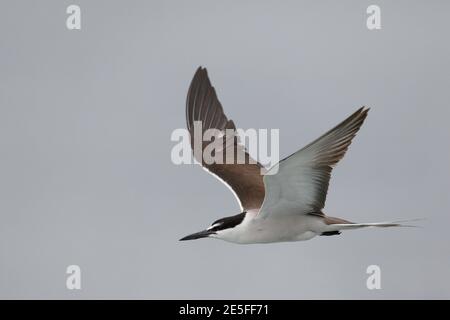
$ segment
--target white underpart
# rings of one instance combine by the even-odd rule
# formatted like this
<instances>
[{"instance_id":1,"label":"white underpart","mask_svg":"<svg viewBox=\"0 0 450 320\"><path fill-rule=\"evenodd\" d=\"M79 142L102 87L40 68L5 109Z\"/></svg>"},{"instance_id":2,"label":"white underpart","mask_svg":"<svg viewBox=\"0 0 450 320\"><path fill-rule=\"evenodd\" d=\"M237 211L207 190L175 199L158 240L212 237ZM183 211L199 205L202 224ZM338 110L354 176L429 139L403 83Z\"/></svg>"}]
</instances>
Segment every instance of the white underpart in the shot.
<instances>
[{"instance_id":1,"label":"white underpart","mask_svg":"<svg viewBox=\"0 0 450 320\"><path fill-rule=\"evenodd\" d=\"M261 218L258 214L258 209L247 213L242 223L233 228L216 231L218 232L209 237L225 240L229 242L241 244L264 243L280 242L301 241L308 240L325 232L372 227L408 227L408 225L402 225L395 222L368 223L352 224L337 224L327 225L324 221L322 217L311 215L272 215L266 218Z\"/></svg>"},{"instance_id":2,"label":"white underpart","mask_svg":"<svg viewBox=\"0 0 450 320\"><path fill-rule=\"evenodd\" d=\"M230 242L242 244L259 243L265 243L291 241L297 241L308 240L321 233L327 231L327 227L322 218L310 215L295 215L278 217L274 216L263 219L258 217L256 212L248 212L241 224L233 228L217 231L217 234L211 235L211 237L221 239Z\"/></svg>"}]
</instances>

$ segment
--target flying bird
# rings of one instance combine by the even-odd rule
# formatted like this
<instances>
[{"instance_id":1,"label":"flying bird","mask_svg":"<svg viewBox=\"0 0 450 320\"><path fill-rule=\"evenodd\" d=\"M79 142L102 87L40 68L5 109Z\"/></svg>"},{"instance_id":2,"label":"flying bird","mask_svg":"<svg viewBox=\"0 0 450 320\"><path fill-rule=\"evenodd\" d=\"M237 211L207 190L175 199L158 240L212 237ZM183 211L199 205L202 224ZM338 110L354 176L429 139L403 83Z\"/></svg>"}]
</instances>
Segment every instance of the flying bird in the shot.
<instances>
[{"instance_id":1,"label":"flying bird","mask_svg":"<svg viewBox=\"0 0 450 320\"><path fill-rule=\"evenodd\" d=\"M261 164L252 159L239 140L234 122L226 116L205 68L199 67L190 85L187 96L186 109L187 128L191 136L191 146L194 152L194 157L206 170L227 185L235 195L241 208L241 213L216 220L205 230L183 237L181 241L203 238L215 238L238 244L265 243L308 240L316 236L329 236L338 235L344 230L371 227L395 227L404 225L397 222L355 223L339 218L328 216L323 212L332 169L343 157L367 116L369 109L363 106L335 127L301 149L276 164L278 170L276 174L270 174L273 167L263 175ZM197 120L201 122L203 132L209 129L216 129L224 139L223 146L219 151L225 157L227 152L234 151L234 160L238 153L242 152L246 160L243 165L234 161L222 163L207 163L201 155L207 144L202 142L198 151L194 150L194 124Z\"/></svg>"}]
</instances>

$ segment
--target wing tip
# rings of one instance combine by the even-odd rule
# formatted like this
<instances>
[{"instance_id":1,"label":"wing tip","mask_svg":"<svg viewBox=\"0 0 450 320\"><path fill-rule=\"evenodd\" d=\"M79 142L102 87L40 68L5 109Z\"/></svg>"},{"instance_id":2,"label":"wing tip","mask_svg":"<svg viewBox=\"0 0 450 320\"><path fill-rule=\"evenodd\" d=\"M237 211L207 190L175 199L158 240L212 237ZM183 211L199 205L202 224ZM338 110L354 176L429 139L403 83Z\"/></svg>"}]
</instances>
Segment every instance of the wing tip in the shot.
<instances>
[{"instance_id":1,"label":"wing tip","mask_svg":"<svg viewBox=\"0 0 450 320\"><path fill-rule=\"evenodd\" d=\"M206 87L212 87L209 80L206 68L200 65L197 69L191 81L188 91L186 101L186 124L189 131L192 126L193 118L192 120L193 115L193 111L194 107L193 102L198 93L202 86L206 82Z\"/></svg>"},{"instance_id":2,"label":"wing tip","mask_svg":"<svg viewBox=\"0 0 450 320\"><path fill-rule=\"evenodd\" d=\"M357 130L358 131L367 117L370 109L370 107L362 106L352 114L345 120L339 125L336 127L343 126L348 126L348 125L352 126L356 126Z\"/></svg>"},{"instance_id":3,"label":"wing tip","mask_svg":"<svg viewBox=\"0 0 450 320\"><path fill-rule=\"evenodd\" d=\"M197 77L202 77L200 78L207 76L207 68L200 65L196 70L195 74L194 75L194 80Z\"/></svg>"},{"instance_id":4,"label":"wing tip","mask_svg":"<svg viewBox=\"0 0 450 320\"><path fill-rule=\"evenodd\" d=\"M369 107L363 106L359 109L361 110L360 112L362 118L363 116L364 120L367 116L371 108Z\"/></svg>"},{"instance_id":5,"label":"wing tip","mask_svg":"<svg viewBox=\"0 0 450 320\"><path fill-rule=\"evenodd\" d=\"M203 80L204 79L208 77L206 68L200 65L196 70L190 84L190 89L197 83L201 83Z\"/></svg>"},{"instance_id":6,"label":"wing tip","mask_svg":"<svg viewBox=\"0 0 450 320\"><path fill-rule=\"evenodd\" d=\"M358 110L354 112L352 116L350 116L351 118L355 117L366 117L371 108L369 107L363 106L358 109Z\"/></svg>"}]
</instances>

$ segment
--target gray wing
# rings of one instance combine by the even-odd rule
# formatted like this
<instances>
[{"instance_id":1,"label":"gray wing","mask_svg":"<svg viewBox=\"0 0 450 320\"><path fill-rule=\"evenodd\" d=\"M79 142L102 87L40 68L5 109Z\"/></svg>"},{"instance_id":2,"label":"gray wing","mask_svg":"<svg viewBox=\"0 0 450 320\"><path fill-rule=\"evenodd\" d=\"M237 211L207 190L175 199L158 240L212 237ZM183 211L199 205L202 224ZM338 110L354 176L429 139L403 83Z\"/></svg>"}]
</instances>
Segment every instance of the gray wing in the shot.
<instances>
[{"instance_id":1,"label":"gray wing","mask_svg":"<svg viewBox=\"0 0 450 320\"><path fill-rule=\"evenodd\" d=\"M262 208L259 213L260 218L275 214L321 214L324 207L332 169L345 154L352 140L365 120L369 109L362 107L334 128L300 150L283 160L277 165L278 173L271 175L272 167L264 177L264 181L266 193Z\"/></svg>"}]
</instances>

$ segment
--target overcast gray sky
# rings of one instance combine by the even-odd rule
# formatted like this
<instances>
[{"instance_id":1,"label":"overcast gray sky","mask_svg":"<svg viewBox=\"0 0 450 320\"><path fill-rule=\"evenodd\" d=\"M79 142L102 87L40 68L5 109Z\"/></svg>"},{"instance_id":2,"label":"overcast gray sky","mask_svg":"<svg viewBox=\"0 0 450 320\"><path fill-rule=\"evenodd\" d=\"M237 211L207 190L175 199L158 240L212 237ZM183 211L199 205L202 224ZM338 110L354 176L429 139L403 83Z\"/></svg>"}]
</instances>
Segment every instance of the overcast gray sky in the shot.
<instances>
[{"instance_id":1,"label":"overcast gray sky","mask_svg":"<svg viewBox=\"0 0 450 320\"><path fill-rule=\"evenodd\" d=\"M450 298L449 250L450 238L449 106L450 54L448 17L450 1L131 1L76 1L10 1L3 3L0 18L0 298L366 298ZM178 243L180 237L203 228L216 219L240 212L232 194L198 166L175 166L170 160L172 130L185 126L185 97L191 79L198 65L206 66L227 114L241 128L280 128L280 153L283 158L325 132L363 104L372 108L368 118L344 159L334 171L324 212L354 221L378 221L425 217L419 229L387 229L350 231L334 237L318 237L306 242L240 246L212 239ZM66 290L66 266L78 264L82 271L82 290ZM66 29L66 6L75 3L81 7L82 30ZM366 9L371 3L380 5L382 30L370 31L366 28ZM382 290L366 289L366 267L372 264L381 266Z\"/></svg>"}]
</instances>

